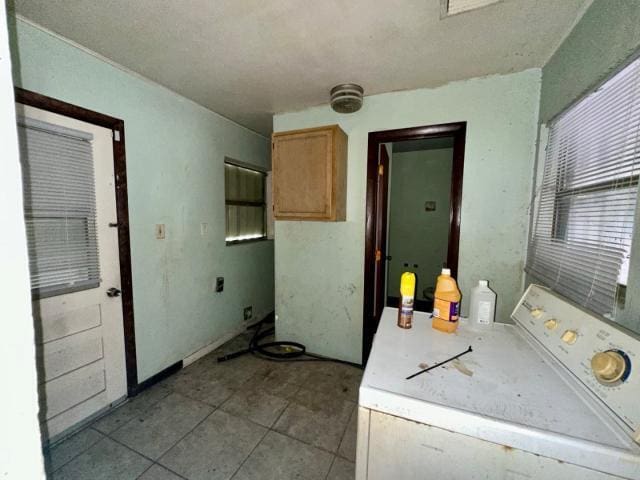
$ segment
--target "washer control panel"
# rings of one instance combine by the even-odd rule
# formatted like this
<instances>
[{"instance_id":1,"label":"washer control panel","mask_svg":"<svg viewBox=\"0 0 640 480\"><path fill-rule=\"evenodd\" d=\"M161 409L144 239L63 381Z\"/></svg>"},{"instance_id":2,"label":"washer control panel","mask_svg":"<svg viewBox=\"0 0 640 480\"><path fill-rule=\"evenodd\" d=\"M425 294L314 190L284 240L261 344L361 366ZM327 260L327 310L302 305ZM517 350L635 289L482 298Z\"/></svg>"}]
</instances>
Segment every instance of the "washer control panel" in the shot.
<instances>
[{"instance_id":1,"label":"washer control panel","mask_svg":"<svg viewBox=\"0 0 640 480\"><path fill-rule=\"evenodd\" d=\"M546 288L531 284L511 315L513 320L532 335L560 362L569 370L626 423L634 434L635 440L640 442L640 409L637 404L640 397L640 337L599 318Z\"/></svg>"}]
</instances>

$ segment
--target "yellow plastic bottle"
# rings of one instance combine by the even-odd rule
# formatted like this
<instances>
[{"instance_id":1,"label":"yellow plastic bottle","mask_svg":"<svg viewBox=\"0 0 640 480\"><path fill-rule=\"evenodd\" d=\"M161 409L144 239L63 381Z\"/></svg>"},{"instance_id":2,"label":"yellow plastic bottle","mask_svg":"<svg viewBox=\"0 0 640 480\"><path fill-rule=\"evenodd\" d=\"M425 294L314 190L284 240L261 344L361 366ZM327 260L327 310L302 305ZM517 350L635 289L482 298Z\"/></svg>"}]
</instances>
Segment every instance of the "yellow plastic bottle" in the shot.
<instances>
[{"instance_id":1,"label":"yellow plastic bottle","mask_svg":"<svg viewBox=\"0 0 640 480\"><path fill-rule=\"evenodd\" d=\"M433 312L432 327L437 330L448 333L452 333L456 331L458 325L459 311L459 304L461 297L456 281L451 276L450 269L444 268L438 277L436 285Z\"/></svg>"},{"instance_id":2,"label":"yellow plastic bottle","mask_svg":"<svg viewBox=\"0 0 640 480\"><path fill-rule=\"evenodd\" d=\"M400 328L408 329L412 327L412 323L414 303L415 288L416 282L415 274L411 272L406 272L401 275L400 290L400 299L398 309L398 319L397 323Z\"/></svg>"}]
</instances>

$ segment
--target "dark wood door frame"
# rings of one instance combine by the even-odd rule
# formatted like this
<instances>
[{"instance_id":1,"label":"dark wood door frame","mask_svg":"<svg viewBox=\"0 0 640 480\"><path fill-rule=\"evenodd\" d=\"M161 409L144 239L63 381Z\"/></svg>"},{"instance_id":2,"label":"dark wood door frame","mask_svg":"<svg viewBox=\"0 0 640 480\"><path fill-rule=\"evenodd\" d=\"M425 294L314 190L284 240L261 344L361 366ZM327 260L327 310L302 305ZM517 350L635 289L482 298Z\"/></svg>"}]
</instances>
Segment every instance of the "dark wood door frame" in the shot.
<instances>
[{"instance_id":1,"label":"dark wood door frame","mask_svg":"<svg viewBox=\"0 0 640 480\"><path fill-rule=\"evenodd\" d=\"M27 90L15 86L15 98L16 102L72 118L112 130L117 218L119 252L125 350L125 359L127 382L127 392L130 397L138 392L137 366L136 353L132 286L130 237L125 146L125 133L123 120L112 117Z\"/></svg>"},{"instance_id":2,"label":"dark wood door frame","mask_svg":"<svg viewBox=\"0 0 640 480\"><path fill-rule=\"evenodd\" d=\"M460 229L463 169L466 132L466 122L451 123L374 132L370 132L368 138L367 180L366 200L364 289L362 362L366 363L384 303L376 300L385 297L384 282L376 282L376 277L383 277L386 269L386 233L385 229L386 221L388 181L386 173L379 174L379 158L380 146L385 143L433 138L450 137L454 138L451 191L449 243L447 257L447 264L453 275L457 278Z\"/></svg>"}]
</instances>

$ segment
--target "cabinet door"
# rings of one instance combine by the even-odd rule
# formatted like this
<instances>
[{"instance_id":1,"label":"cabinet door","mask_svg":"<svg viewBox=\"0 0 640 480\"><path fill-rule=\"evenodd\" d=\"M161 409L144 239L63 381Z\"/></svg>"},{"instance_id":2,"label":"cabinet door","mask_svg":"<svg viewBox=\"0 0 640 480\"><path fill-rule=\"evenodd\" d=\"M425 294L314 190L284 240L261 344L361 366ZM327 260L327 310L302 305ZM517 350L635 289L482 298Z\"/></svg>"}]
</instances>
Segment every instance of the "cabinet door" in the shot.
<instances>
[{"instance_id":1,"label":"cabinet door","mask_svg":"<svg viewBox=\"0 0 640 480\"><path fill-rule=\"evenodd\" d=\"M334 218L334 209L332 204L333 148L333 129L327 129L288 134L274 137L273 167L274 177L274 198L275 216L279 219L315 219L319 220L330 219Z\"/></svg>"}]
</instances>

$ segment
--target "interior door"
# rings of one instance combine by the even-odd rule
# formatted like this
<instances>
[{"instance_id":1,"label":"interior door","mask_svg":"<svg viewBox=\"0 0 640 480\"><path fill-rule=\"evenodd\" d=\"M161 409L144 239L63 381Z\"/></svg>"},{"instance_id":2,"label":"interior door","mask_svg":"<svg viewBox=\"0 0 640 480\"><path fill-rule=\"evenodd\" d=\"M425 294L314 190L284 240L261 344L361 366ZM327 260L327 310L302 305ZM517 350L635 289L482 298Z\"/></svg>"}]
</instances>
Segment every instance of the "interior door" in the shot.
<instances>
[{"instance_id":1,"label":"interior door","mask_svg":"<svg viewBox=\"0 0 640 480\"><path fill-rule=\"evenodd\" d=\"M90 134L95 188L95 206L99 269L99 279L94 285L58 294L34 296L33 304L38 366L41 426L45 436L50 440L71 427L106 408L126 396L126 378L122 302L119 296L120 276L116 211L114 167L111 130L32 107L17 104L17 113L25 118ZM28 182L29 168L23 167L29 163L30 149L21 143L24 183ZM55 163L59 158L51 160L51 175L57 175ZM68 195L71 193L54 190L51 195Z\"/></svg>"},{"instance_id":2,"label":"interior door","mask_svg":"<svg viewBox=\"0 0 640 480\"><path fill-rule=\"evenodd\" d=\"M389 160L387 145L380 145L377 182L376 195L376 221L375 244L375 270L374 317L376 320L376 327L386 303L386 276L387 248L386 244L387 226L387 203Z\"/></svg>"}]
</instances>

